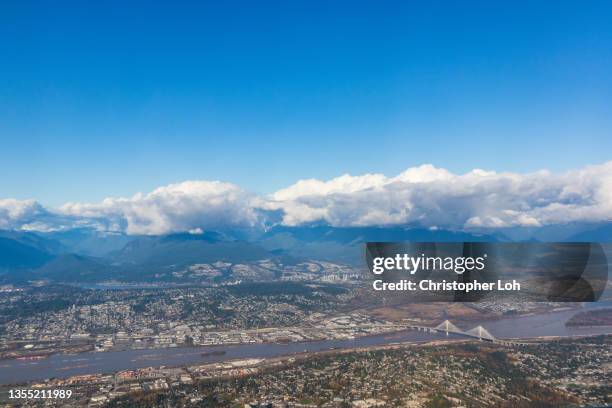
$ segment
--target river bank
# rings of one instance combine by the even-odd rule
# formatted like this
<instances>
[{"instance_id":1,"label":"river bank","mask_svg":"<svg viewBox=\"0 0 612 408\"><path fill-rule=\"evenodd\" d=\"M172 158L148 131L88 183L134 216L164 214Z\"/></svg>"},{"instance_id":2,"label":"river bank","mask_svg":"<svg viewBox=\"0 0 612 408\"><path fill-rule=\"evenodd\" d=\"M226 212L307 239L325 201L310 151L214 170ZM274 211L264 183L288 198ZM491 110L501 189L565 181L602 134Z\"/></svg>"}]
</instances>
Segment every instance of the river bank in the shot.
<instances>
[{"instance_id":1,"label":"river bank","mask_svg":"<svg viewBox=\"0 0 612 408\"><path fill-rule=\"evenodd\" d=\"M250 358L271 358L303 352L309 353L335 349L349 349L407 342L424 342L447 339L445 333L431 333L406 330L393 333L362 337L345 340L329 340L287 343L269 343L192 347L180 347L160 349L133 349L121 351L97 352L87 352L73 355L55 354L41 360L6 360L0 363L0 384L18 383L43 380L56 377L61 378L77 375L100 373L112 373L122 370L164 366L175 366L211 363ZM552 337L569 337L612 333L612 328L574 328L565 326L565 322L579 311L567 310L537 315L516 317L486 323L487 330L499 339ZM455 339L451 333L448 339Z\"/></svg>"}]
</instances>

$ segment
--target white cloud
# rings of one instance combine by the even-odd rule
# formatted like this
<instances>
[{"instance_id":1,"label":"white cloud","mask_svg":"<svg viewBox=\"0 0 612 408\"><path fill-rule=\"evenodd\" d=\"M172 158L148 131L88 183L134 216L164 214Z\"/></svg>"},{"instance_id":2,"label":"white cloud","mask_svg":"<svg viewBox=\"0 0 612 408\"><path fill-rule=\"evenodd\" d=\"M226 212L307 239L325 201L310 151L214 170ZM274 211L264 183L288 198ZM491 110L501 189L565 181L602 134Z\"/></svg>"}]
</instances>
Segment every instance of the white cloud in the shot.
<instances>
[{"instance_id":1,"label":"white cloud","mask_svg":"<svg viewBox=\"0 0 612 408\"><path fill-rule=\"evenodd\" d=\"M124 230L130 234L162 234L172 232L181 232L206 228L215 228L227 226L249 226L258 222L257 210L254 202L258 200L236 185L215 181L187 181L158 188L150 193L146 194L139 193L130 198L108 198L97 204L67 203L59 210L64 214L76 217L95 219L102 223L106 223L109 229Z\"/></svg>"},{"instance_id":2,"label":"white cloud","mask_svg":"<svg viewBox=\"0 0 612 408\"><path fill-rule=\"evenodd\" d=\"M325 182L316 180L301 181L272 195L267 208L282 209L284 213L283 222L288 225L297 225L310 222L321 221L337 226L351 226L415 224L427 227L441 227L458 229L481 228L493 228L513 226L535 226L576 221L612 221L612 162L560 174L555 174L545 171L525 174L489 172L477 169L462 175L452 174L446 170L427 165L408 169L396 177L368 174L356 177L346 175Z\"/></svg>"},{"instance_id":3,"label":"white cloud","mask_svg":"<svg viewBox=\"0 0 612 408\"><path fill-rule=\"evenodd\" d=\"M47 212L45 210L40 204L33 200L0 199L0 229L12 229L19 228L23 225L30 222L35 222L37 217L42 216Z\"/></svg>"},{"instance_id":4,"label":"white cloud","mask_svg":"<svg viewBox=\"0 0 612 408\"><path fill-rule=\"evenodd\" d=\"M108 198L98 203L68 203L58 209L49 209L32 200L21 201L10 199L0 200L0 229L26 229L45 230L87 225L106 230L124 231L130 234L159 234L188 231L195 233L221 227L250 226L264 223L273 216L272 212L280 214L283 225L294 225L321 222L336 226L415 225L430 228L470 229L516 226L537 226L575 221L596 222L612 220L612 161L561 174L545 171L523 174L476 170L463 174L454 174L444 169L428 165L411 168L392 178L378 173L358 176L345 175L326 181L312 179L299 181L266 197L256 196L233 184L216 181L188 181L161 187L147 194L139 193L129 198Z\"/></svg>"}]
</instances>

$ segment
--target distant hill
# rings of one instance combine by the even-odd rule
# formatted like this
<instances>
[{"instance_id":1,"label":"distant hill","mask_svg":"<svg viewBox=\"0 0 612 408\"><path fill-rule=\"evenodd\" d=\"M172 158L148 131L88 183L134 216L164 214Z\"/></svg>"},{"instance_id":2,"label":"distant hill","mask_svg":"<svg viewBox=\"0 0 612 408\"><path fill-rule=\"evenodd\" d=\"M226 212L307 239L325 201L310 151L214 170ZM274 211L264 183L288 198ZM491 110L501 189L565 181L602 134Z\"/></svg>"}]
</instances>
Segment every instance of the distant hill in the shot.
<instances>
[{"instance_id":1,"label":"distant hill","mask_svg":"<svg viewBox=\"0 0 612 408\"><path fill-rule=\"evenodd\" d=\"M0 235L0 270L8 271L34 268L39 267L48 261L54 256L40 248L26 243L22 240L9 238Z\"/></svg>"},{"instance_id":2,"label":"distant hill","mask_svg":"<svg viewBox=\"0 0 612 408\"><path fill-rule=\"evenodd\" d=\"M260 260L274 256L270 252L255 243L230 239L218 233L212 232L208 232L201 234L175 234L163 236L153 236L139 237L130 242L122 249L112 254L112 261L123 266L130 265L144 265L155 268L168 267L172 266L181 267L197 263L208 263L218 261L223 261L235 263Z\"/></svg>"},{"instance_id":3,"label":"distant hill","mask_svg":"<svg viewBox=\"0 0 612 408\"><path fill-rule=\"evenodd\" d=\"M612 243L612 223L607 223L579 233L573 235L567 238L566 241L571 242L591 242Z\"/></svg>"},{"instance_id":4,"label":"distant hill","mask_svg":"<svg viewBox=\"0 0 612 408\"><path fill-rule=\"evenodd\" d=\"M610 229L610 223L598 223L598 224L578 222L570 222L572 223L547 225L539 227L515 227L483 230L483 232L497 236L501 241L505 240L515 242L569 242L573 240L586 241L602 241L596 238L602 238L606 242L612 241L612 236ZM597 235L592 234L597 231L601 232Z\"/></svg>"},{"instance_id":5,"label":"distant hill","mask_svg":"<svg viewBox=\"0 0 612 408\"><path fill-rule=\"evenodd\" d=\"M127 237L127 243L110 253L108 249L118 246L118 239L109 245L108 237L85 230L78 230L40 235L28 233L4 231L0 234L0 271L5 281L40 279L49 279L66 282L75 281L91 281L111 279L140 280L153 279L157 273L165 273L179 270L193 264L221 261L233 263L250 262L278 256L255 243L235 239L224 233L208 232L201 234L175 234L160 236L138 236ZM104 252L104 256L96 257L74 253L69 250L83 249L84 245L92 247L99 245L105 249L89 250L90 253Z\"/></svg>"},{"instance_id":6,"label":"distant hill","mask_svg":"<svg viewBox=\"0 0 612 408\"><path fill-rule=\"evenodd\" d=\"M103 259L97 259L64 252L66 248L57 241L33 233L14 231L0 231L0 271L3 275L3 280L10 281L18 281L36 279L50 279L64 281L101 280L113 277L116 270Z\"/></svg>"},{"instance_id":7,"label":"distant hill","mask_svg":"<svg viewBox=\"0 0 612 408\"><path fill-rule=\"evenodd\" d=\"M155 279L155 275L170 276L169 272L179 271L192 264L222 261L232 263L254 262L265 259L281 260L283 264L297 263L309 259L358 265L363 262L363 242L465 242L527 241L535 240L612 242L612 223L595 225L574 225L547 227L539 229L492 230L488 233L475 233L403 227L371 227L337 228L323 225L294 227L276 226L266 231L259 229L224 230L219 232L207 231L201 234L182 233L158 236L129 236L121 234L109 234L89 229L77 229L66 231L46 233L36 233L16 231L0 231L0 272L4 280L18 278L23 280L44 278L62 281L90 281L110 279L141 280Z\"/></svg>"},{"instance_id":8,"label":"distant hill","mask_svg":"<svg viewBox=\"0 0 612 408\"><path fill-rule=\"evenodd\" d=\"M310 227L274 227L259 238L259 244L268 250L299 257L357 264L362 263L363 249L362 244L366 242L398 242L402 241L421 242L461 242L465 241L480 242L494 242L499 240L492 235L474 234L444 230L432 230L426 229L393 227L389 228L379 227L354 227L338 228L326 226L314 226Z\"/></svg>"},{"instance_id":9,"label":"distant hill","mask_svg":"<svg viewBox=\"0 0 612 408\"><path fill-rule=\"evenodd\" d=\"M58 241L52 238L42 236L38 233L33 232L23 231L0 230L0 238L3 238L15 241L22 244L32 247L42 252L50 254L57 254L65 252L66 248Z\"/></svg>"},{"instance_id":10,"label":"distant hill","mask_svg":"<svg viewBox=\"0 0 612 408\"><path fill-rule=\"evenodd\" d=\"M137 237L119 233L102 232L89 228L75 228L70 230L39 233L38 235L47 239L52 240L58 243L64 248L63 252L98 257L104 256L114 251L118 251L128 243L137 238Z\"/></svg>"},{"instance_id":11,"label":"distant hill","mask_svg":"<svg viewBox=\"0 0 612 408\"><path fill-rule=\"evenodd\" d=\"M32 271L32 277L48 279L64 282L96 281L115 278L118 277L116 268L108 264L105 260L101 259L73 254L64 254L55 257L40 267Z\"/></svg>"}]
</instances>

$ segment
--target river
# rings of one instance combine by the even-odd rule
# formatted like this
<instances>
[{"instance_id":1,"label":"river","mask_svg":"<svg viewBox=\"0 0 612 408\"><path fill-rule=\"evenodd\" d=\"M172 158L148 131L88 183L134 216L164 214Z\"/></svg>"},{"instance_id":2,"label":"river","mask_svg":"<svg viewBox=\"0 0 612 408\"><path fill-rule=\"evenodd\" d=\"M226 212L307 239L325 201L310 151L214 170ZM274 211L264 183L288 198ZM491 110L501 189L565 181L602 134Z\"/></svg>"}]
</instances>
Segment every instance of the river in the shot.
<instances>
[{"instance_id":1,"label":"river","mask_svg":"<svg viewBox=\"0 0 612 408\"><path fill-rule=\"evenodd\" d=\"M349 348L387 344L406 341L419 342L444 338L445 334L429 333L413 331L403 331L397 333L356 338L352 340L331 340L282 344L246 344L222 346L191 347L82 353L74 355L56 354L40 360L7 360L0 362L0 384L5 384L44 380L48 378L99 373L109 373L121 370L148 367L191 365L246 358L268 358L308 351L313 352L327 350L334 348ZM508 318L502 320L486 322L482 325L497 338L526 338L544 336L564 336L606 334L612 333L612 327L573 328L565 326L565 322L575 314L585 309L580 309ZM209 353L220 350L225 353ZM467 330L471 327L461 327Z\"/></svg>"}]
</instances>

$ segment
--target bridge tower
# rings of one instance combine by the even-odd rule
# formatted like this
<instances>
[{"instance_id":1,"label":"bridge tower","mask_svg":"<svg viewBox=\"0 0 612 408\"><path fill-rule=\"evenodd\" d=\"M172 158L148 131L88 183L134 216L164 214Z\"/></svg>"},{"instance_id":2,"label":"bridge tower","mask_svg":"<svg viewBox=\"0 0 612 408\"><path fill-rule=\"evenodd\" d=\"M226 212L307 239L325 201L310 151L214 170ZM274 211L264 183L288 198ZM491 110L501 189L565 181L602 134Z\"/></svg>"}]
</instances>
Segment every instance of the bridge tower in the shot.
<instances>
[{"instance_id":1,"label":"bridge tower","mask_svg":"<svg viewBox=\"0 0 612 408\"><path fill-rule=\"evenodd\" d=\"M452 333L461 333L462 331L455 325L447 319L437 326L434 328L439 331L444 331L448 337L449 332Z\"/></svg>"},{"instance_id":2,"label":"bridge tower","mask_svg":"<svg viewBox=\"0 0 612 408\"><path fill-rule=\"evenodd\" d=\"M483 327L480 325L466 332L466 334L471 335L478 338L479 340L496 341L496 338L491 334Z\"/></svg>"}]
</instances>

